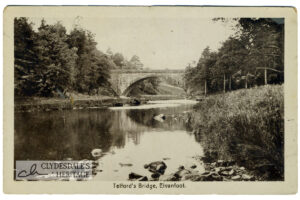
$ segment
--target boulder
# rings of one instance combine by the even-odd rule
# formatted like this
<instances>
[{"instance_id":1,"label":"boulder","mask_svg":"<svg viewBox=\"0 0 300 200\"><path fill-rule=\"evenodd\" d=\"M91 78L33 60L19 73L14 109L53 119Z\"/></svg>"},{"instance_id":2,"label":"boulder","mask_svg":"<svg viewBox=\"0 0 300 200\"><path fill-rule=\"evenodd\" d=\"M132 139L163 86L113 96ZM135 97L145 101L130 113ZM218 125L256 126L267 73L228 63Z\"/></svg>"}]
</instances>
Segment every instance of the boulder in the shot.
<instances>
[{"instance_id":1,"label":"boulder","mask_svg":"<svg viewBox=\"0 0 300 200\"><path fill-rule=\"evenodd\" d=\"M122 167L130 167L134 165L130 163L129 163L120 163L118 164Z\"/></svg>"},{"instance_id":2,"label":"boulder","mask_svg":"<svg viewBox=\"0 0 300 200\"><path fill-rule=\"evenodd\" d=\"M172 174L166 175L162 175L159 177L159 181L179 181L180 179L180 178L177 174L173 173Z\"/></svg>"},{"instance_id":3,"label":"boulder","mask_svg":"<svg viewBox=\"0 0 300 200\"><path fill-rule=\"evenodd\" d=\"M178 172L174 173L180 177L183 177L188 174L191 174L191 171L186 169L181 169L183 170L176 171Z\"/></svg>"},{"instance_id":4,"label":"boulder","mask_svg":"<svg viewBox=\"0 0 300 200\"><path fill-rule=\"evenodd\" d=\"M131 101L130 102L131 105L135 105L136 106L141 104L141 101L136 99L134 99Z\"/></svg>"},{"instance_id":5,"label":"boulder","mask_svg":"<svg viewBox=\"0 0 300 200\"><path fill-rule=\"evenodd\" d=\"M212 181L223 181L223 177L218 175L219 174L212 174L211 177L212 177Z\"/></svg>"},{"instance_id":6,"label":"boulder","mask_svg":"<svg viewBox=\"0 0 300 200\"><path fill-rule=\"evenodd\" d=\"M230 175L228 176L231 176L235 174L235 171L232 169L231 169L228 174Z\"/></svg>"},{"instance_id":7,"label":"boulder","mask_svg":"<svg viewBox=\"0 0 300 200\"><path fill-rule=\"evenodd\" d=\"M223 177L216 173L208 173L210 174L206 174L202 175L200 181L223 181Z\"/></svg>"},{"instance_id":8,"label":"boulder","mask_svg":"<svg viewBox=\"0 0 300 200\"><path fill-rule=\"evenodd\" d=\"M246 174L242 174L242 179L245 180L254 180L254 177Z\"/></svg>"},{"instance_id":9,"label":"boulder","mask_svg":"<svg viewBox=\"0 0 300 200\"><path fill-rule=\"evenodd\" d=\"M183 179L184 180L197 181L201 181L203 179L201 175L199 174L188 174L184 176Z\"/></svg>"},{"instance_id":10,"label":"boulder","mask_svg":"<svg viewBox=\"0 0 300 200\"><path fill-rule=\"evenodd\" d=\"M153 173L157 173L164 174L165 170L167 167L167 165L162 161L155 161L157 162L153 162L147 165L144 165L145 168L149 170L149 171Z\"/></svg>"},{"instance_id":11,"label":"boulder","mask_svg":"<svg viewBox=\"0 0 300 200\"><path fill-rule=\"evenodd\" d=\"M156 116L154 116L155 121L156 120L162 122L166 119L166 116L164 114L160 114Z\"/></svg>"},{"instance_id":12,"label":"boulder","mask_svg":"<svg viewBox=\"0 0 300 200\"><path fill-rule=\"evenodd\" d=\"M213 167L216 167L217 163L215 162L214 162L210 164L212 168Z\"/></svg>"},{"instance_id":13,"label":"boulder","mask_svg":"<svg viewBox=\"0 0 300 200\"><path fill-rule=\"evenodd\" d=\"M114 106L117 107L122 107L123 105L123 103L115 103Z\"/></svg>"},{"instance_id":14,"label":"boulder","mask_svg":"<svg viewBox=\"0 0 300 200\"><path fill-rule=\"evenodd\" d=\"M225 165L225 161L223 160L219 160L216 162L216 166L220 167L224 167Z\"/></svg>"},{"instance_id":15,"label":"boulder","mask_svg":"<svg viewBox=\"0 0 300 200\"><path fill-rule=\"evenodd\" d=\"M155 179L159 178L161 174L159 173L153 173L152 175L151 173L151 177Z\"/></svg>"},{"instance_id":16,"label":"boulder","mask_svg":"<svg viewBox=\"0 0 300 200\"><path fill-rule=\"evenodd\" d=\"M205 175L203 176L211 174L211 172L207 171L204 172L200 175Z\"/></svg>"},{"instance_id":17,"label":"boulder","mask_svg":"<svg viewBox=\"0 0 300 200\"><path fill-rule=\"evenodd\" d=\"M198 168L197 167L197 165L193 164L193 165L189 167L192 169Z\"/></svg>"},{"instance_id":18,"label":"boulder","mask_svg":"<svg viewBox=\"0 0 300 200\"><path fill-rule=\"evenodd\" d=\"M214 171L218 173L222 171L224 171L225 168L223 167L218 167L214 168Z\"/></svg>"},{"instance_id":19,"label":"boulder","mask_svg":"<svg viewBox=\"0 0 300 200\"><path fill-rule=\"evenodd\" d=\"M213 181L213 177L211 173L210 174L204 175L203 174L199 180L200 181Z\"/></svg>"},{"instance_id":20,"label":"boulder","mask_svg":"<svg viewBox=\"0 0 300 200\"><path fill-rule=\"evenodd\" d=\"M229 171L224 170L226 171L222 171L218 174L225 176L229 176Z\"/></svg>"},{"instance_id":21,"label":"boulder","mask_svg":"<svg viewBox=\"0 0 300 200\"><path fill-rule=\"evenodd\" d=\"M200 102L204 100L206 98L202 96L196 96L195 100Z\"/></svg>"},{"instance_id":22,"label":"boulder","mask_svg":"<svg viewBox=\"0 0 300 200\"><path fill-rule=\"evenodd\" d=\"M91 152L92 156L95 157L100 157L102 154L102 150L100 149L93 149Z\"/></svg>"},{"instance_id":23,"label":"boulder","mask_svg":"<svg viewBox=\"0 0 300 200\"><path fill-rule=\"evenodd\" d=\"M129 175L129 180L138 179L142 178L143 176L133 172L132 171Z\"/></svg>"},{"instance_id":24,"label":"boulder","mask_svg":"<svg viewBox=\"0 0 300 200\"><path fill-rule=\"evenodd\" d=\"M230 160L226 161L223 160L219 160L216 162L216 166L219 167L227 167L231 166L235 164L235 161Z\"/></svg>"},{"instance_id":25,"label":"boulder","mask_svg":"<svg viewBox=\"0 0 300 200\"><path fill-rule=\"evenodd\" d=\"M240 180L241 178L241 176L239 175L237 175L230 178L233 180Z\"/></svg>"},{"instance_id":26,"label":"boulder","mask_svg":"<svg viewBox=\"0 0 300 200\"><path fill-rule=\"evenodd\" d=\"M139 177L138 181L148 181L148 180L147 176L144 176L140 178Z\"/></svg>"},{"instance_id":27,"label":"boulder","mask_svg":"<svg viewBox=\"0 0 300 200\"><path fill-rule=\"evenodd\" d=\"M203 176L197 171L191 170L185 170L187 169L183 170L182 169L181 173L178 174L178 176L180 176L182 181L186 180L197 181L201 179L199 177Z\"/></svg>"}]
</instances>

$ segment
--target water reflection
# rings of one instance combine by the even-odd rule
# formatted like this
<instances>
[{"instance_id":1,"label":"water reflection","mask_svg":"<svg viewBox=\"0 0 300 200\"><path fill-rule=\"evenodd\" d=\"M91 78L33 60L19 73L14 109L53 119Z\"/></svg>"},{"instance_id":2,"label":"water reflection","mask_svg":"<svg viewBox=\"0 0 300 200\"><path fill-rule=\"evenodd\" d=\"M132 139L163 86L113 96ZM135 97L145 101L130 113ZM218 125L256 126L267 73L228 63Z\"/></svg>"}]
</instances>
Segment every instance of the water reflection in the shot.
<instances>
[{"instance_id":1,"label":"water reflection","mask_svg":"<svg viewBox=\"0 0 300 200\"><path fill-rule=\"evenodd\" d=\"M57 160L69 158L78 159L88 158L90 155L90 151L94 148L100 148L104 151L108 151L111 145L122 146L122 140L115 140L119 137L113 137L110 130L112 126L112 120L107 120L111 115L112 113L81 111L66 111L64 112L32 113L18 113L15 117L15 159L18 160L26 159L39 160L39 159L46 160Z\"/></svg>"},{"instance_id":2,"label":"water reflection","mask_svg":"<svg viewBox=\"0 0 300 200\"><path fill-rule=\"evenodd\" d=\"M92 159L90 152L96 148L100 148L105 154L100 160L100 166L102 173L97 173L97 178L101 180L125 180L131 171L147 173L143 167L144 163L160 160L165 157L172 158L166 162L169 166L169 170L176 168L185 162L192 162L192 156L202 154L202 148L195 140L193 135L187 134L186 129L186 123L184 119L175 117L175 114L185 112L191 109L191 105L183 105L174 107L165 107L149 109L121 109L117 110L105 109L58 111L44 113L40 112L36 113L15 113L15 160L64 160L70 158L74 160L88 159ZM165 122L160 122L153 119L153 117L161 113L167 116ZM133 163L132 167L123 167L118 163ZM190 147L186 151L186 146Z\"/></svg>"},{"instance_id":3,"label":"water reflection","mask_svg":"<svg viewBox=\"0 0 300 200\"><path fill-rule=\"evenodd\" d=\"M187 120L183 117L178 116L178 113L182 114L187 111L191 109L191 107L186 105L186 106L175 107L163 108L155 108L147 110L147 112L142 112L139 110L131 110L131 109L126 112L129 117L135 122L141 125L142 125L159 129L168 130L186 130L188 125L185 120ZM154 119L155 115L156 116L160 114L165 114L166 118L163 123Z\"/></svg>"}]
</instances>

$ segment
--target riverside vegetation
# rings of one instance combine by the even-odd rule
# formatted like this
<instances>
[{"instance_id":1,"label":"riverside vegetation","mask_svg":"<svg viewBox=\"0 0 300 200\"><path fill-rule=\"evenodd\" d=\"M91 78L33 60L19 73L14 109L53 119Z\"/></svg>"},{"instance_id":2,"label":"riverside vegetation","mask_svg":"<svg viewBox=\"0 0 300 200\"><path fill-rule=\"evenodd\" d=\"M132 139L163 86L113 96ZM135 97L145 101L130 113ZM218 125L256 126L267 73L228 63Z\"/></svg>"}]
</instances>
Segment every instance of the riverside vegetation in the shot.
<instances>
[{"instance_id":1,"label":"riverside vegetation","mask_svg":"<svg viewBox=\"0 0 300 200\"><path fill-rule=\"evenodd\" d=\"M129 174L129 180L136 180L143 181L147 180L174 181L184 180L199 181L272 181L284 180L284 116L283 85L268 85L255 88L247 89L243 89L229 93L212 95L206 98L194 106L194 111L184 114L177 115L176 118L182 118L186 121L187 129L191 131L196 139L204 148L204 157L195 158L195 165L189 166L178 166L178 171L171 174L163 174L167 166L163 161L159 161L144 165L154 174L149 177L133 173ZM200 172L196 170L200 163L204 163L205 171ZM174 118L174 116L165 116L168 117Z\"/></svg>"},{"instance_id":2,"label":"riverside vegetation","mask_svg":"<svg viewBox=\"0 0 300 200\"><path fill-rule=\"evenodd\" d=\"M253 175L258 175L261 180L283 180L284 172L284 104L283 85L268 85L255 88L240 90L220 95L211 95L195 106L195 112L192 113L192 127L195 135L203 146L207 162L211 162L217 159L226 160L234 160L237 164L242 165L248 169L253 171Z\"/></svg>"},{"instance_id":3,"label":"riverside vegetation","mask_svg":"<svg viewBox=\"0 0 300 200\"><path fill-rule=\"evenodd\" d=\"M115 97L116 95L112 88L109 81L110 77L110 71L116 69L122 69L139 70L143 68L143 64L137 55L133 55L129 60L118 52L114 53L110 48L104 53L97 48L97 43L95 40L95 35L88 30L83 29L79 25L75 25L73 29L68 32L66 28L59 22L52 25L48 24L43 18L39 27L35 31L34 24L27 18L21 17L14 19L14 86L15 98L32 98L36 97L53 98L57 97L64 98L81 95L96 96L100 97L107 96ZM146 93L151 93L154 87L155 81L148 81L139 88Z\"/></svg>"}]
</instances>

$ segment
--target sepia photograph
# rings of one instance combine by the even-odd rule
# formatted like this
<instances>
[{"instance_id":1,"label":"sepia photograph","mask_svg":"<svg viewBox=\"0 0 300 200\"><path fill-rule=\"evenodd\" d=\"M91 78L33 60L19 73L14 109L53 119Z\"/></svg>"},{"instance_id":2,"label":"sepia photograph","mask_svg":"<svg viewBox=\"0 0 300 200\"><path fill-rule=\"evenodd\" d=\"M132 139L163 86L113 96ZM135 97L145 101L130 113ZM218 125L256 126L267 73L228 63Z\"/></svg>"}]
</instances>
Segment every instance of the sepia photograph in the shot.
<instances>
[{"instance_id":1,"label":"sepia photograph","mask_svg":"<svg viewBox=\"0 0 300 200\"><path fill-rule=\"evenodd\" d=\"M9 23L13 30L13 66L6 66L13 70L13 100L13 133L13 162L11 170L13 181L22 183L33 182L110 182L113 189L124 189L139 188L153 190L157 188L186 189L188 183L235 182L286 182L286 124L285 96L286 72L286 16L263 17L259 16L248 17L219 15L209 16L176 15L176 7L165 8L172 13L169 17L167 12L163 12L164 8L139 7L133 8L123 7L125 13L133 14L116 15L122 8L95 7L100 15L85 15L79 12L68 15L43 15L42 11L31 16L18 14L12 17ZM180 8L186 13L199 8Z\"/></svg>"}]
</instances>

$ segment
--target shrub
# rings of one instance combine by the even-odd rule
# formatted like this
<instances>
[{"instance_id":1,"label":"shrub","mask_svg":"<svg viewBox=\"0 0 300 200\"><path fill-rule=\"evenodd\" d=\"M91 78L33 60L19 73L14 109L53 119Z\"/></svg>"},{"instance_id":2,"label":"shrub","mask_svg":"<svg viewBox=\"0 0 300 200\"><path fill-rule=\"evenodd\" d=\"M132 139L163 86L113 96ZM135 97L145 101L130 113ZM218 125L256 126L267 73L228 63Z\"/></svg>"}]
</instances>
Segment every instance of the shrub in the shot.
<instances>
[{"instance_id":1,"label":"shrub","mask_svg":"<svg viewBox=\"0 0 300 200\"><path fill-rule=\"evenodd\" d=\"M218 159L235 160L242 163L250 169L254 169L258 172L263 173L266 179L275 180L279 180L283 179L284 165L284 108L283 85L268 85L255 88L239 90L228 93L209 96L195 106L195 111L193 114L193 126L196 136L203 146L206 157L210 157L210 159Z\"/></svg>"}]
</instances>

